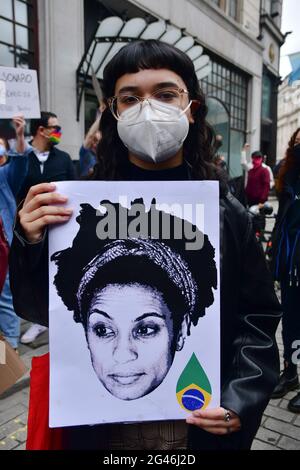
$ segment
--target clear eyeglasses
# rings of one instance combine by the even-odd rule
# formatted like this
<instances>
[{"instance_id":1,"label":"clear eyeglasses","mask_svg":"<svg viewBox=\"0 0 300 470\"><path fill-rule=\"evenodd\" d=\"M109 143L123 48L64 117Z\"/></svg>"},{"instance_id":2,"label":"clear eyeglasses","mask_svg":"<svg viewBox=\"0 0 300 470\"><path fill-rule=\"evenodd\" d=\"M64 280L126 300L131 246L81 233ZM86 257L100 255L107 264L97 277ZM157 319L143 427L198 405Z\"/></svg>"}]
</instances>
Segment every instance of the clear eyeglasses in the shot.
<instances>
[{"instance_id":1,"label":"clear eyeglasses","mask_svg":"<svg viewBox=\"0 0 300 470\"><path fill-rule=\"evenodd\" d=\"M142 110L144 101L148 101L149 105L153 107L152 99L158 102L176 107L183 110L184 104L184 95L188 95L188 91L184 89L177 89L163 89L157 90L147 98L145 98L129 94L122 93L109 99L108 101L110 109L114 117L119 121L128 119L128 115L127 111L133 110L133 113L130 113L130 118L138 117ZM139 104L139 107L135 106Z\"/></svg>"}]
</instances>

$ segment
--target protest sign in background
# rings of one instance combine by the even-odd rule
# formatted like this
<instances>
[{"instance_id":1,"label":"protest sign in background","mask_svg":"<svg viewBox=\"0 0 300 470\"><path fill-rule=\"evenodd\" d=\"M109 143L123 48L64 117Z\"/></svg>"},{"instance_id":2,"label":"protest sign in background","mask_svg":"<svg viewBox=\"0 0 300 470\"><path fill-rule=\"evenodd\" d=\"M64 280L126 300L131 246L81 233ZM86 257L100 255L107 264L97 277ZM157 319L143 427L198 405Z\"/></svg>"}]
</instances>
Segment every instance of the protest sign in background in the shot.
<instances>
[{"instance_id":1,"label":"protest sign in background","mask_svg":"<svg viewBox=\"0 0 300 470\"><path fill-rule=\"evenodd\" d=\"M0 66L0 119L10 119L18 115L23 115L25 119L38 118L40 117L40 105L38 84L36 71L27 69L3 67Z\"/></svg>"}]
</instances>

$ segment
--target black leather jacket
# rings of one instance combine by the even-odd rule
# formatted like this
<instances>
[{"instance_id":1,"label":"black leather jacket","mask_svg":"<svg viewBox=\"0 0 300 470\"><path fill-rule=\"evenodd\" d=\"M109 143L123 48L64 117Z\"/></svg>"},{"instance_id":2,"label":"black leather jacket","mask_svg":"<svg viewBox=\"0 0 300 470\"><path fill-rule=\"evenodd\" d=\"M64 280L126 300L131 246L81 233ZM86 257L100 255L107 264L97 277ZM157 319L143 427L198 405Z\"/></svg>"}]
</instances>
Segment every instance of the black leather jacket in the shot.
<instances>
[{"instance_id":1,"label":"black leather jacket","mask_svg":"<svg viewBox=\"0 0 300 470\"><path fill-rule=\"evenodd\" d=\"M272 279L266 265L262 251L256 240L248 215L243 207L232 195L228 194L220 199L221 243L221 376L222 389L221 398L222 406L239 414L242 424L241 432L225 436L216 436L191 426L189 444L192 449L245 449L249 448L259 426L264 409L278 380L279 368L279 358L275 334L281 315L281 309L274 291ZM33 245L26 243L20 234L20 229L17 225L13 241L10 258L10 272L15 311L20 317L48 326L48 251L46 241Z\"/></svg>"}]
</instances>

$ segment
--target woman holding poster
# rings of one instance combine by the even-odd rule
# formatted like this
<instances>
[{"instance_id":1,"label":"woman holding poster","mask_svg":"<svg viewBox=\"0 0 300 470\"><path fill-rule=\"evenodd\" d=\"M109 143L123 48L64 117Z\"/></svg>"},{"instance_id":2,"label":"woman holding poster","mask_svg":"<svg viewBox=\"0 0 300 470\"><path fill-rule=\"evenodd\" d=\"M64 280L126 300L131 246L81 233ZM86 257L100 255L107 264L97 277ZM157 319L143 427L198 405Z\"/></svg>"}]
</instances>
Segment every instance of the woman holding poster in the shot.
<instances>
[{"instance_id":1,"label":"woman holding poster","mask_svg":"<svg viewBox=\"0 0 300 470\"><path fill-rule=\"evenodd\" d=\"M228 192L212 163L213 133L206 122L207 108L192 62L187 55L170 45L151 40L132 43L125 47L113 58L104 71L103 91L107 107L102 116L100 127L102 138L98 148L98 161L93 174L93 180L161 181L220 180L221 262L221 406L214 409L193 412L186 422L178 421L124 425L111 425L68 428L63 431L65 448L141 449L152 448L150 442L155 442L155 449L177 449L187 448L195 450L249 449L260 423L261 418L277 380L279 367L275 333L280 317L280 307L274 292L272 282L246 212ZM19 215L19 222L13 244L11 263L13 293L17 312L29 320L48 325L48 258L46 238L47 225L69 222L73 209L63 206L67 201L63 195L56 193L54 184L42 184L31 188ZM101 335L114 334L102 325L100 329ZM120 373L115 376L115 382L127 380ZM109 292L111 298L117 293Z\"/></svg>"}]
</instances>

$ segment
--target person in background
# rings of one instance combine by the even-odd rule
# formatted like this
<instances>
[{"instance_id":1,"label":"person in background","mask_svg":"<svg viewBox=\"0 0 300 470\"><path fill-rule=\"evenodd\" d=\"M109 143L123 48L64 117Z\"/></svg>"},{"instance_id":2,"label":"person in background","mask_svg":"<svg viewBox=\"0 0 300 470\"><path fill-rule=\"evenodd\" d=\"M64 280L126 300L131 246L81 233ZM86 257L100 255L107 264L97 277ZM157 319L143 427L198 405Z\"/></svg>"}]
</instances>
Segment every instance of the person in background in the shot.
<instances>
[{"instance_id":1,"label":"person in background","mask_svg":"<svg viewBox=\"0 0 300 470\"><path fill-rule=\"evenodd\" d=\"M249 206L257 205L265 203L267 201L270 189L270 178L269 173L267 169L263 167L263 155L260 151L256 151L251 154L253 168L248 171L248 175L247 184L245 189L248 203Z\"/></svg>"},{"instance_id":2,"label":"person in background","mask_svg":"<svg viewBox=\"0 0 300 470\"><path fill-rule=\"evenodd\" d=\"M103 103L98 110L97 117L95 121L89 130L85 138L82 146L79 153L79 173L80 177L86 177L92 174L94 167L96 163L96 157L97 147L101 139L101 133L99 129L101 116L105 108Z\"/></svg>"},{"instance_id":3,"label":"person in background","mask_svg":"<svg viewBox=\"0 0 300 470\"><path fill-rule=\"evenodd\" d=\"M226 161L224 156L220 152L220 148L222 147L223 143L223 137L221 134L217 134L215 137L213 145L213 151L212 149L213 155L213 162L221 173L223 178L227 181L228 179L228 170Z\"/></svg>"},{"instance_id":4,"label":"person in background","mask_svg":"<svg viewBox=\"0 0 300 470\"><path fill-rule=\"evenodd\" d=\"M28 174L19 194L19 199L24 200L30 187L40 183L56 181L66 181L75 179L75 172L73 163L69 154L58 149L57 146L60 143L62 135L62 129L57 118L56 114L49 112L41 112L41 119L35 119L31 121L30 131L33 139L30 143L31 147L31 151L29 155L29 165Z\"/></svg>"},{"instance_id":5,"label":"person in background","mask_svg":"<svg viewBox=\"0 0 300 470\"><path fill-rule=\"evenodd\" d=\"M282 325L282 334L284 350L284 369L271 398L280 398L299 387L299 381L297 369L299 361L300 317L299 313L300 297L300 127L291 136L286 153L285 159L281 161L277 184L277 189L279 197L279 208L273 233L273 253L272 260L274 276L281 283L281 297L283 310ZM300 413L300 392L288 402L288 409L293 412Z\"/></svg>"},{"instance_id":6,"label":"person in background","mask_svg":"<svg viewBox=\"0 0 300 470\"><path fill-rule=\"evenodd\" d=\"M219 151L223 144L223 136L220 134L216 134L213 146L213 154L215 155L219 154Z\"/></svg>"},{"instance_id":7,"label":"person in background","mask_svg":"<svg viewBox=\"0 0 300 470\"><path fill-rule=\"evenodd\" d=\"M7 142L4 138L0 138L0 216L3 222L4 233L10 246L13 235L13 224L16 212L16 198L28 171L28 149L26 152L26 145L24 136L25 120L21 117L17 117L13 120L16 132L16 152L8 150ZM20 332L20 320L14 311L11 291L9 281L9 273L7 273L5 279L4 285L0 297L0 329L6 339L14 349L18 349L18 344Z\"/></svg>"},{"instance_id":8,"label":"person in background","mask_svg":"<svg viewBox=\"0 0 300 470\"><path fill-rule=\"evenodd\" d=\"M8 261L9 247L7 238L5 233L1 216L0 217L0 293L1 295L2 291L5 281L7 273L8 267Z\"/></svg>"},{"instance_id":9,"label":"person in background","mask_svg":"<svg viewBox=\"0 0 300 470\"><path fill-rule=\"evenodd\" d=\"M284 165L286 158L285 156L284 158L283 158L276 162L276 164L273 169L274 183L275 189L275 193L278 200L280 195L280 194L278 190L279 179L279 175L281 167Z\"/></svg>"},{"instance_id":10,"label":"person in background","mask_svg":"<svg viewBox=\"0 0 300 470\"><path fill-rule=\"evenodd\" d=\"M213 157L213 162L216 167L219 174L222 175L222 179L228 183L229 181L229 177L227 165L225 159L223 155L217 154Z\"/></svg>"},{"instance_id":11,"label":"person in background","mask_svg":"<svg viewBox=\"0 0 300 470\"><path fill-rule=\"evenodd\" d=\"M56 114L49 112L41 112L41 119L35 119L31 121L31 134L33 138L30 149L28 174L24 182L18 198L20 202L25 198L30 187L37 184L47 182L75 180L75 171L73 163L69 154L58 149L57 145L61 142L62 130ZM41 334L48 329L38 324L33 324L22 336L20 341L24 344L28 344L32 342Z\"/></svg>"},{"instance_id":12,"label":"person in background","mask_svg":"<svg viewBox=\"0 0 300 470\"><path fill-rule=\"evenodd\" d=\"M275 183L274 176L272 169L266 162L267 162L267 155L264 155L264 158L262 166L268 170L270 178L270 190L271 190L275 187Z\"/></svg>"},{"instance_id":13,"label":"person in background","mask_svg":"<svg viewBox=\"0 0 300 470\"><path fill-rule=\"evenodd\" d=\"M246 143L242 149L241 156L241 164L242 168L245 172L245 188L247 185L248 175L249 169L250 171L253 167L253 163L248 161L247 158L247 152L250 148L250 144ZM266 164L267 155L264 155L262 166L268 170L270 178L270 190L274 188L275 186L275 182L273 172L270 166Z\"/></svg>"}]
</instances>

